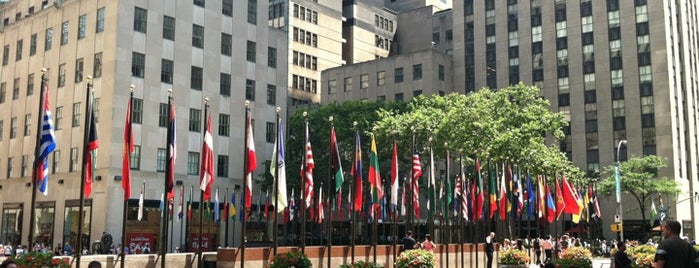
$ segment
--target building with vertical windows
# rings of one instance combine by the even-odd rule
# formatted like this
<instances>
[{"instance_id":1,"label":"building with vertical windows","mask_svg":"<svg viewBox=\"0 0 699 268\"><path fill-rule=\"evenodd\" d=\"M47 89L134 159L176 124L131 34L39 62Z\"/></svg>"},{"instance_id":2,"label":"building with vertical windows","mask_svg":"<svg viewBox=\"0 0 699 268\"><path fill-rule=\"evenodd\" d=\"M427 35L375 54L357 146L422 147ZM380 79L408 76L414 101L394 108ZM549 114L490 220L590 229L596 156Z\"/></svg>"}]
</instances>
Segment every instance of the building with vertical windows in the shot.
<instances>
[{"instance_id":1,"label":"building with vertical windows","mask_svg":"<svg viewBox=\"0 0 699 268\"><path fill-rule=\"evenodd\" d=\"M553 1L532 0L484 1L465 0L454 2L454 88L466 92L486 87L501 88L521 81L539 86L543 96L551 101L554 110L564 113L570 124L564 130L567 138L559 144L561 151L578 166L592 174L616 161L617 147L623 139L629 142L617 150L621 162L631 157L655 154L667 159L667 167L659 170L659 174L679 183L682 192L677 196L661 196L670 216L682 222L685 236L697 239L696 200L699 179L697 127L698 119L697 97L698 93L697 69L698 53L697 34L699 5L694 1L669 1L658 3L644 0L624 1L559 0ZM625 238L636 239L633 229L640 229L642 221L634 199L626 195L623 201L631 205L624 206ZM611 195L603 204L603 226L613 223L618 205ZM604 232L607 238L614 237L606 226ZM654 196L655 204L659 204L659 197ZM606 178L612 174L600 174Z\"/></svg>"},{"instance_id":2,"label":"building with vertical windows","mask_svg":"<svg viewBox=\"0 0 699 268\"><path fill-rule=\"evenodd\" d=\"M86 242L99 240L103 232L109 233L117 240L121 237L123 193L121 185L122 154L125 118L130 85L135 86L132 116L135 149L131 156L132 187L126 234L127 238L139 237L152 241L152 250L162 248L157 242L161 220L158 208L164 190L168 115L168 90L172 88L176 115L176 160L175 165L176 195L169 249L185 244L198 226L198 221L188 224L192 230L187 232L178 218L178 205L194 191L194 207L198 208L200 164L205 117L204 99L209 98L214 148L215 184L221 203L231 199L231 193L242 184L245 117L244 103L249 100L254 124L257 159L261 162L271 158L275 135L275 107L281 106L285 118L287 94L287 33L268 25L269 6L267 1L199 0L153 1L85 0L12 0L1 5L0 43L3 47L0 77L0 159L0 243L27 244L30 234L34 241L52 245L68 242L75 246L80 236ZM42 67L49 69L45 74L50 90L49 99L58 147L50 156L48 196L37 194L35 226L30 226L31 182L41 90ZM94 180L92 193L86 201L86 221L78 223L78 214L88 77L93 77L95 117L99 146L94 163ZM240 244L239 231L224 239L223 224L205 222L205 235L210 249L222 244ZM140 193L145 195L146 214L141 222L135 218ZM82 235L76 232L80 224L84 226ZM259 167L256 177L264 172Z\"/></svg>"}]
</instances>

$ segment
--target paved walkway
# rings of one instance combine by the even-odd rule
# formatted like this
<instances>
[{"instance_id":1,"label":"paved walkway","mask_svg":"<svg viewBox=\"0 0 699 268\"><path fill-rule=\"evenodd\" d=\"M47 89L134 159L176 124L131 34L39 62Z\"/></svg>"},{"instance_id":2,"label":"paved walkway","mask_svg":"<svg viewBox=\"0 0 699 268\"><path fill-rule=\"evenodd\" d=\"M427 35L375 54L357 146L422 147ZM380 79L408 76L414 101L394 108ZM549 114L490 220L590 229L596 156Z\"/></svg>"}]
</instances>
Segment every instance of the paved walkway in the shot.
<instances>
[{"instance_id":1,"label":"paved walkway","mask_svg":"<svg viewBox=\"0 0 699 268\"><path fill-rule=\"evenodd\" d=\"M594 268L610 268L610 259L606 258L601 258L599 259L593 259L592 262L593 265L591 266ZM539 266L534 264L532 264L528 267L531 268L539 268Z\"/></svg>"}]
</instances>

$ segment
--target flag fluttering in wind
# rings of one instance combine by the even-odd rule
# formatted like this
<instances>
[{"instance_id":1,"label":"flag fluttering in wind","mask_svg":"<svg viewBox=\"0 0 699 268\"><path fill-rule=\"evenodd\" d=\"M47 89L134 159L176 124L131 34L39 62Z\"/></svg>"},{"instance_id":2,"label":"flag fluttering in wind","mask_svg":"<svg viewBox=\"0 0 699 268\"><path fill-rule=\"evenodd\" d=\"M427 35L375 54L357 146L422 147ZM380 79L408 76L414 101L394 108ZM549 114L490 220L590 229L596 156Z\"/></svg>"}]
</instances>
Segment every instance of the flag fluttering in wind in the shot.
<instances>
[{"instance_id":1,"label":"flag fluttering in wind","mask_svg":"<svg viewBox=\"0 0 699 268\"><path fill-rule=\"evenodd\" d=\"M499 215L501 220L506 220L506 216L508 209L507 183L506 179L505 170L505 166L503 163L503 171L500 184L500 215Z\"/></svg>"},{"instance_id":2,"label":"flag fluttering in wind","mask_svg":"<svg viewBox=\"0 0 699 268\"><path fill-rule=\"evenodd\" d=\"M435 215L435 207L436 207L432 200L435 196L435 190L436 192L435 183L436 179L435 178L435 174L434 157L433 153L432 146L430 146L430 161L428 181L428 195L427 208L429 212L430 215Z\"/></svg>"},{"instance_id":3,"label":"flag fluttering in wind","mask_svg":"<svg viewBox=\"0 0 699 268\"><path fill-rule=\"evenodd\" d=\"M416 145L413 149L412 166L412 174L413 172L412 185L413 207L415 218L420 219L419 192L419 182L418 180L421 175L422 177L422 169L419 154Z\"/></svg>"},{"instance_id":4,"label":"flag fluttering in wind","mask_svg":"<svg viewBox=\"0 0 699 268\"><path fill-rule=\"evenodd\" d=\"M244 205L246 209L250 209L252 204L252 174L256 168L257 162L256 158L255 145L253 136L252 125L252 120L250 115L248 114L247 118L246 127L247 134L246 141L246 152L247 156L246 171L246 188L244 189L245 193L245 203Z\"/></svg>"},{"instance_id":5,"label":"flag fluttering in wind","mask_svg":"<svg viewBox=\"0 0 699 268\"><path fill-rule=\"evenodd\" d=\"M168 199L174 197L174 189L175 183L174 178L176 155L176 116L174 100L169 102L170 107L167 132L167 143L169 154L167 157L167 175L166 173L167 183L166 191L168 194Z\"/></svg>"},{"instance_id":6,"label":"flag fluttering in wind","mask_svg":"<svg viewBox=\"0 0 699 268\"><path fill-rule=\"evenodd\" d=\"M305 124L305 136L306 138L304 146L304 152L303 161L301 167L301 177L304 183L304 192L305 196L302 197L305 203L305 208L310 208L313 200L314 183L313 178L313 169L315 168L312 150L310 140L310 135L308 125L308 121Z\"/></svg>"},{"instance_id":7,"label":"flag fluttering in wind","mask_svg":"<svg viewBox=\"0 0 699 268\"><path fill-rule=\"evenodd\" d=\"M145 180L143 186L141 189L138 206L138 209L137 220L140 221L142 220L144 211L144 196Z\"/></svg>"},{"instance_id":8,"label":"flag fluttering in wind","mask_svg":"<svg viewBox=\"0 0 699 268\"><path fill-rule=\"evenodd\" d=\"M576 192L573 185L569 184L566 178L564 176L562 179L562 187L563 197L565 204L564 212L569 214L574 215L579 213L580 209Z\"/></svg>"},{"instance_id":9,"label":"flag fluttering in wind","mask_svg":"<svg viewBox=\"0 0 699 268\"><path fill-rule=\"evenodd\" d=\"M493 219L498 209L497 196L496 177L495 172L489 165L488 175L489 173L489 219Z\"/></svg>"},{"instance_id":10,"label":"flag fluttering in wind","mask_svg":"<svg viewBox=\"0 0 699 268\"><path fill-rule=\"evenodd\" d=\"M183 185L179 188L181 188L179 204L178 205L178 214L177 212L178 217L178 221L180 221L182 220L184 215L183 214L184 193L184 185Z\"/></svg>"},{"instance_id":11,"label":"flag fluttering in wind","mask_svg":"<svg viewBox=\"0 0 699 268\"><path fill-rule=\"evenodd\" d=\"M358 129L356 132L354 161L351 169L351 173L353 177L353 185L354 189L353 193L353 205L352 207L354 211L361 211L362 209L363 192L362 175L361 151L360 133Z\"/></svg>"},{"instance_id":12,"label":"flag fluttering in wind","mask_svg":"<svg viewBox=\"0 0 699 268\"><path fill-rule=\"evenodd\" d=\"M317 213L317 223L322 223L325 217L324 210L324 205L323 194L322 196L323 191L321 189L318 193L318 204L317 208L318 208L316 215ZM322 189L322 185L321 183L321 187Z\"/></svg>"},{"instance_id":13,"label":"flag fluttering in wind","mask_svg":"<svg viewBox=\"0 0 699 268\"><path fill-rule=\"evenodd\" d=\"M477 157L475 163L475 167L476 177L477 181L474 188L475 190L473 193L474 197L473 210L474 220L479 220L483 218L484 196L480 161Z\"/></svg>"},{"instance_id":14,"label":"flag fluttering in wind","mask_svg":"<svg viewBox=\"0 0 699 268\"><path fill-rule=\"evenodd\" d=\"M125 119L124 142L123 146L122 167L122 186L124 193L124 200L128 200L131 195L130 162L130 156L135 148L133 140L132 129L132 120L131 122L132 112L133 92L132 92L127 105L127 110Z\"/></svg>"},{"instance_id":15,"label":"flag fluttering in wind","mask_svg":"<svg viewBox=\"0 0 699 268\"><path fill-rule=\"evenodd\" d=\"M49 102L49 90L48 83L43 82L44 86L44 101L42 111L42 123L40 135L39 148L38 147L39 154L36 163L39 167L34 167L37 174L36 179L39 181L35 184L39 186L39 190L44 196L48 195L48 155L56 149L56 141L52 117Z\"/></svg>"},{"instance_id":16,"label":"flag fluttering in wind","mask_svg":"<svg viewBox=\"0 0 699 268\"><path fill-rule=\"evenodd\" d=\"M555 188L556 202L556 220L557 218L558 220L565 210L566 204L563 197L563 191L560 184L559 185L558 179L553 179L555 180L555 184L556 190Z\"/></svg>"},{"instance_id":17,"label":"flag fluttering in wind","mask_svg":"<svg viewBox=\"0 0 699 268\"><path fill-rule=\"evenodd\" d=\"M372 135L371 147L370 156L370 162L368 178L370 184L371 190L371 198L373 206L373 210L379 209L380 205L380 200L384 197L383 188L381 182L379 167L379 163L376 144L374 136Z\"/></svg>"},{"instance_id":18,"label":"flag fluttering in wind","mask_svg":"<svg viewBox=\"0 0 699 268\"><path fill-rule=\"evenodd\" d=\"M548 182L546 185L546 218L549 223L553 222L555 217L557 217L556 212L557 212L557 208L552 198L550 188Z\"/></svg>"},{"instance_id":19,"label":"flag fluttering in wind","mask_svg":"<svg viewBox=\"0 0 699 268\"><path fill-rule=\"evenodd\" d=\"M392 210L395 214L397 212L398 204L398 194L399 182L398 159L398 155L397 144L394 138L393 145L392 165L391 168L391 189L390 198L391 198L390 202L392 206Z\"/></svg>"},{"instance_id":20,"label":"flag fluttering in wind","mask_svg":"<svg viewBox=\"0 0 699 268\"><path fill-rule=\"evenodd\" d=\"M236 203L235 198L236 200L236 195L235 191L233 191L230 204L228 207L228 217L233 218L236 216L237 212Z\"/></svg>"},{"instance_id":21,"label":"flag fluttering in wind","mask_svg":"<svg viewBox=\"0 0 699 268\"><path fill-rule=\"evenodd\" d=\"M654 226L654 224L658 214L656 208L654 201L653 199L652 201L650 211L650 226Z\"/></svg>"},{"instance_id":22,"label":"flag fluttering in wind","mask_svg":"<svg viewBox=\"0 0 699 268\"><path fill-rule=\"evenodd\" d=\"M283 127L281 122L281 118L279 118L278 121L277 138L275 142L272 159L270 167L270 173L276 177L277 186L277 195L275 199L276 203L275 204L276 212L279 213L286 209L288 205L287 197L286 180L285 161L284 154L283 131L282 133Z\"/></svg>"},{"instance_id":23,"label":"flag fluttering in wind","mask_svg":"<svg viewBox=\"0 0 699 268\"><path fill-rule=\"evenodd\" d=\"M218 188L217 188L215 193L214 206L214 222L219 222L220 218L219 214L220 206L219 208L219 203Z\"/></svg>"},{"instance_id":24,"label":"flag fluttering in wind","mask_svg":"<svg viewBox=\"0 0 699 268\"><path fill-rule=\"evenodd\" d=\"M87 123L87 134L83 156L84 157L83 164L85 176L84 181L85 179L84 196L87 198L91 194L94 168L93 159L95 156L95 152L99 145L97 134L96 124L94 114L94 100L88 102Z\"/></svg>"},{"instance_id":25,"label":"flag fluttering in wind","mask_svg":"<svg viewBox=\"0 0 699 268\"><path fill-rule=\"evenodd\" d=\"M290 196L289 205L289 210L288 208L289 214L289 221L293 221L295 214L296 207L295 202L295 198L294 189L292 189L291 198Z\"/></svg>"},{"instance_id":26,"label":"flag fluttering in wind","mask_svg":"<svg viewBox=\"0 0 699 268\"><path fill-rule=\"evenodd\" d=\"M213 147L213 137L211 131L211 112L207 116L206 128L204 136L204 142L202 148L201 168L200 183L200 190L204 191L203 195L204 201L209 201L211 197L211 185L213 185L215 181L214 172L214 162L213 158L214 154Z\"/></svg>"},{"instance_id":27,"label":"flag fluttering in wind","mask_svg":"<svg viewBox=\"0 0 699 268\"><path fill-rule=\"evenodd\" d=\"M188 222L191 221L192 217L192 196L193 188L194 187L190 188L190 193L187 204L187 220Z\"/></svg>"}]
</instances>

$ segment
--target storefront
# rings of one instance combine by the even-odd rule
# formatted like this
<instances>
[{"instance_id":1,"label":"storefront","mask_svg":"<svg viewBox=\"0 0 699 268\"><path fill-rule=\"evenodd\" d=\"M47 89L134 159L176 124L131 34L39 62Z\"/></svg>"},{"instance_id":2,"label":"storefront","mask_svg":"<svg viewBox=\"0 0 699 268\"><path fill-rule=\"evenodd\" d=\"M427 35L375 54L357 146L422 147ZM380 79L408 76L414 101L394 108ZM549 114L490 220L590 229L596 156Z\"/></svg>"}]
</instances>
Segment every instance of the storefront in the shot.
<instances>
[{"instance_id":1,"label":"storefront","mask_svg":"<svg viewBox=\"0 0 699 268\"><path fill-rule=\"evenodd\" d=\"M66 200L65 206L63 230L63 235L62 242L64 246L66 242L70 244L72 248L77 249L78 241L78 236L80 221L80 199L76 200ZM90 248L91 227L90 223L92 219L92 199L86 199L84 202L82 228L82 236L81 234L82 248L86 249Z\"/></svg>"},{"instance_id":2,"label":"storefront","mask_svg":"<svg viewBox=\"0 0 699 268\"><path fill-rule=\"evenodd\" d=\"M21 241L22 231L23 207L24 205L20 203L3 203L2 221L2 225L0 233L0 243L11 243L14 245L19 245Z\"/></svg>"}]
</instances>

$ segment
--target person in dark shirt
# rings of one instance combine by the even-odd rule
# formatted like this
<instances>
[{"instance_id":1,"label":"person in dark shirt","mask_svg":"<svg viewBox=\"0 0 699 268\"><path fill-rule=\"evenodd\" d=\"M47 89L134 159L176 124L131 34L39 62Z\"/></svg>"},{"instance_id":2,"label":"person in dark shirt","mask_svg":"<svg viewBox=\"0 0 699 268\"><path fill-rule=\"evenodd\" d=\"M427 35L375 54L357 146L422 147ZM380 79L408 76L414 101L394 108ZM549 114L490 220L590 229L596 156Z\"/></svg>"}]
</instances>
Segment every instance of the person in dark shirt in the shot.
<instances>
[{"instance_id":1,"label":"person in dark shirt","mask_svg":"<svg viewBox=\"0 0 699 268\"><path fill-rule=\"evenodd\" d=\"M697 254L693 247L686 241L680 238L681 227L680 223L674 220L669 220L662 225L662 234L664 238L658 245L654 259L656 268L685 268L696 267L696 262Z\"/></svg>"},{"instance_id":2,"label":"person in dark shirt","mask_svg":"<svg viewBox=\"0 0 699 268\"><path fill-rule=\"evenodd\" d=\"M403 248L404 251L409 250L415 249L416 241L412 236L413 235L412 231L408 230L406 233L406 236L402 238Z\"/></svg>"},{"instance_id":3,"label":"person in dark shirt","mask_svg":"<svg viewBox=\"0 0 699 268\"><path fill-rule=\"evenodd\" d=\"M614 263L615 263L614 267L617 268L631 268L631 266L632 260L630 259L625 251L626 250L626 246L624 242L621 241L617 243L617 249L618 249L614 256Z\"/></svg>"},{"instance_id":4,"label":"person in dark shirt","mask_svg":"<svg viewBox=\"0 0 699 268\"><path fill-rule=\"evenodd\" d=\"M486 248L485 246L486 251L487 263L487 268L491 268L492 267L494 248L494 242L495 234L496 233L492 232L485 238Z\"/></svg>"}]
</instances>

